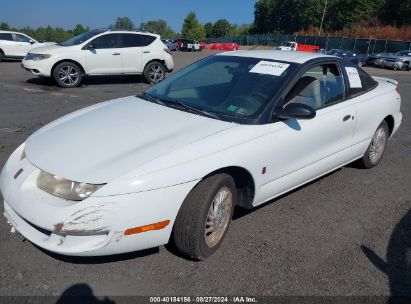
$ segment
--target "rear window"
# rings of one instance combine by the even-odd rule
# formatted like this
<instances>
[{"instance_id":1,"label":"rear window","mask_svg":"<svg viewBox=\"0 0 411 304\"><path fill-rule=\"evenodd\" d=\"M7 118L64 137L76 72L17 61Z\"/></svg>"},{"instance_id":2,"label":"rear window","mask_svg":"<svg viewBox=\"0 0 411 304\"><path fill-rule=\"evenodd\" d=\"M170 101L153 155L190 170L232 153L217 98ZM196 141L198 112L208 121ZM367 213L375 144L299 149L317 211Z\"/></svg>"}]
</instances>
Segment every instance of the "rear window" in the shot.
<instances>
[{"instance_id":1,"label":"rear window","mask_svg":"<svg viewBox=\"0 0 411 304\"><path fill-rule=\"evenodd\" d=\"M13 39L12 34L8 33L0 33L0 40L13 41Z\"/></svg>"}]
</instances>

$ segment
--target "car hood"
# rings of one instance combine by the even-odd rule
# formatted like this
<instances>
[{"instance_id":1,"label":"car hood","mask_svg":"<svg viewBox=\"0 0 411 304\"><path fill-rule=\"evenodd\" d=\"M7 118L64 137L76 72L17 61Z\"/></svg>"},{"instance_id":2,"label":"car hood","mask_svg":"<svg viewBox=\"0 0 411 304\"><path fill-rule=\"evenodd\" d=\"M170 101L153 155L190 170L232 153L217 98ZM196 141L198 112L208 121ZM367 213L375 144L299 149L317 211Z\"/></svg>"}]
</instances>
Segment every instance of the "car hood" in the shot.
<instances>
[{"instance_id":1,"label":"car hood","mask_svg":"<svg viewBox=\"0 0 411 304\"><path fill-rule=\"evenodd\" d=\"M70 47L71 49L73 46L64 47L54 43L53 44L49 43L44 43L44 46L36 47L30 50L31 53L36 52L34 53L45 54L51 54L58 53L64 51L68 51Z\"/></svg>"},{"instance_id":2,"label":"car hood","mask_svg":"<svg viewBox=\"0 0 411 304\"><path fill-rule=\"evenodd\" d=\"M29 137L25 146L26 157L37 167L52 174L74 181L99 184L105 183L165 154L206 137L235 126L236 124L217 120L167 107L153 103L131 96L99 104L70 114L55 121L39 130Z\"/></svg>"}]
</instances>

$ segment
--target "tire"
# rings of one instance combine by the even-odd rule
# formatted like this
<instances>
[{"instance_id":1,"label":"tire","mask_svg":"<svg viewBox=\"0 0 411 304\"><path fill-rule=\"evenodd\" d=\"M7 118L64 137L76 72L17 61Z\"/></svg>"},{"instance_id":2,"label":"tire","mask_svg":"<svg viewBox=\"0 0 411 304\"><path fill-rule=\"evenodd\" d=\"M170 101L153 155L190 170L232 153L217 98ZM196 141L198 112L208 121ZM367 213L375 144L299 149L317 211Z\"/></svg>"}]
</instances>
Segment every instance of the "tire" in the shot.
<instances>
[{"instance_id":1,"label":"tire","mask_svg":"<svg viewBox=\"0 0 411 304\"><path fill-rule=\"evenodd\" d=\"M156 61L148 63L145 68L143 73L144 79L147 83L154 84L158 83L159 82L165 78L166 71L165 66L160 62Z\"/></svg>"},{"instance_id":2,"label":"tire","mask_svg":"<svg viewBox=\"0 0 411 304\"><path fill-rule=\"evenodd\" d=\"M369 169L374 167L379 164L382 158L385 151L389 136L389 131L387 122L384 120L380 125L375 132L371 141L364 155L359 161L359 165L363 168Z\"/></svg>"},{"instance_id":3,"label":"tire","mask_svg":"<svg viewBox=\"0 0 411 304\"><path fill-rule=\"evenodd\" d=\"M2 62L5 58L5 56L2 50L0 50L0 62Z\"/></svg>"},{"instance_id":4,"label":"tire","mask_svg":"<svg viewBox=\"0 0 411 304\"><path fill-rule=\"evenodd\" d=\"M82 76L82 71L78 65L72 62L63 62L59 64L54 68L53 73L53 78L57 85L64 88L73 88L79 86L81 83L83 75Z\"/></svg>"},{"instance_id":5,"label":"tire","mask_svg":"<svg viewBox=\"0 0 411 304\"><path fill-rule=\"evenodd\" d=\"M408 71L409 69L409 64L405 63L402 67L401 70L404 71Z\"/></svg>"},{"instance_id":6,"label":"tire","mask_svg":"<svg viewBox=\"0 0 411 304\"><path fill-rule=\"evenodd\" d=\"M177 250L184 255L196 260L202 260L210 256L218 250L228 230L231 220L236 200L236 188L233 178L229 175L223 173L214 175L202 181L188 194L181 207L174 224L172 235L172 240ZM223 199L220 204L217 204L219 198ZM212 218L213 212L216 218L214 221ZM213 232L212 229L217 226Z\"/></svg>"},{"instance_id":7,"label":"tire","mask_svg":"<svg viewBox=\"0 0 411 304\"><path fill-rule=\"evenodd\" d=\"M360 59L357 64L358 67L362 67L363 65L363 63Z\"/></svg>"}]
</instances>

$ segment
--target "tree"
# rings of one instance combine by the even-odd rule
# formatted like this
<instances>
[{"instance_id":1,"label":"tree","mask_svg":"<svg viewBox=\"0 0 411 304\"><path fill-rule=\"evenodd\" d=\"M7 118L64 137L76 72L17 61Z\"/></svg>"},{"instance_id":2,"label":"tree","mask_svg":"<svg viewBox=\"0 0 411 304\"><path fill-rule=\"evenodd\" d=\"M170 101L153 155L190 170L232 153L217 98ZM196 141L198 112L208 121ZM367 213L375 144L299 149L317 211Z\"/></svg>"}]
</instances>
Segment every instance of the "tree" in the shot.
<instances>
[{"instance_id":1,"label":"tree","mask_svg":"<svg viewBox=\"0 0 411 304\"><path fill-rule=\"evenodd\" d=\"M1 23L0 24L0 30L10 30L10 28L8 24L4 22L3 22Z\"/></svg>"},{"instance_id":2,"label":"tree","mask_svg":"<svg viewBox=\"0 0 411 304\"><path fill-rule=\"evenodd\" d=\"M214 36L213 31L213 24L210 22L204 24L205 34L206 32L206 38L210 38Z\"/></svg>"},{"instance_id":3,"label":"tree","mask_svg":"<svg viewBox=\"0 0 411 304\"><path fill-rule=\"evenodd\" d=\"M243 24L239 26L238 26L236 30L236 35L249 35L250 33L251 27L252 29L252 24Z\"/></svg>"},{"instance_id":4,"label":"tree","mask_svg":"<svg viewBox=\"0 0 411 304\"><path fill-rule=\"evenodd\" d=\"M88 26L87 28L85 28L80 24L78 24L74 27L73 31L72 31L74 36L76 36L88 31L89 30Z\"/></svg>"},{"instance_id":5,"label":"tree","mask_svg":"<svg viewBox=\"0 0 411 304\"><path fill-rule=\"evenodd\" d=\"M175 32L168 26L167 25L166 21L159 19L160 20L155 20L149 21L140 25L140 30L148 31L149 32L158 34L163 38L170 38L176 36Z\"/></svg>"},{"instance_id":6,"label":"tree","mask_svg":"<svg viewBox=\"0 0 411 304\"><path fill-rule=\"evenodd\" d=\"M213 26L213 33L214 37L221 37L230 36L231 30L231 24L225 19L220 19L216 21Z\"/></svg>"},{"instance_id":7,"label":"tree","mask_svg":"<svg viewBox=\"0 0 411 304\"><path fill-rule=\"evenodd\" d=\"M185 38L193 39L197 40L201 40L205 38L206 34L204 27L204 26L199 23L194 12L190 12L186 17L183 24L182 29L182 36Z\"/></svg>"},{"instance_id":8,"label":"tree","mask_svg":"<svg viewBox=\"0 0 411 304\"><path fill-rule=\"evenodd\" d=\"M110 25L109 28L114 29L132 30L134 28L134 24L129 17L118 17L114 25Z\"/></svg>"}]
</instances>

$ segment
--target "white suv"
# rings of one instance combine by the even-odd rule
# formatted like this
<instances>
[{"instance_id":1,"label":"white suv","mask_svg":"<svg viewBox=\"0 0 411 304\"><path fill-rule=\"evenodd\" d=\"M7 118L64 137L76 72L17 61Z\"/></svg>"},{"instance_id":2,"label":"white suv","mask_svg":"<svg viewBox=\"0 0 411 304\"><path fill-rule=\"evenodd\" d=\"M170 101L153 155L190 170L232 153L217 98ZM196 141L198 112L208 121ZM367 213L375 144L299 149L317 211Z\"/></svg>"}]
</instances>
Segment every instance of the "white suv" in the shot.
<instances>
[{"instance_id":1,"label":"white suv","mask_svg":"<svg viewBox=\"0 0 411 304\"><path fill-rule=\"evenodd\" d=\"M14 59L20 59L24 57L31 49L51 44L56 44L51 42L44 43L40 42L33 38L25 34L17 32L5 31L0 31L0 61L7 58Z\"/></svg>"},{"instance_id":2,"label":"white suv","mask_svg":"<svg viewBox=\"0 0 411 304\"><path fill-rule=\"evenodd\" d=\"M165 73L172 71L174 64L169 50L160 39L158 35L142 32L111 30L93 30L74 37L58 45L38 48L28 53L22 62L23 68L37 76L52 77L59 86L68 88L78 86L84 75L107 75L130 74L143 74L145 80L150 83L157 83L165 77Z\"/></svg>"}]
</instances>

